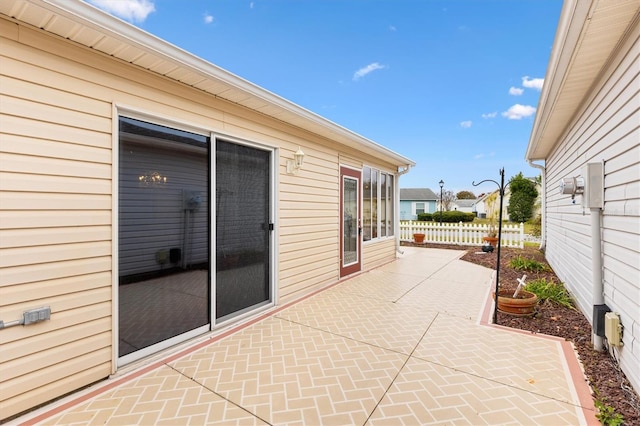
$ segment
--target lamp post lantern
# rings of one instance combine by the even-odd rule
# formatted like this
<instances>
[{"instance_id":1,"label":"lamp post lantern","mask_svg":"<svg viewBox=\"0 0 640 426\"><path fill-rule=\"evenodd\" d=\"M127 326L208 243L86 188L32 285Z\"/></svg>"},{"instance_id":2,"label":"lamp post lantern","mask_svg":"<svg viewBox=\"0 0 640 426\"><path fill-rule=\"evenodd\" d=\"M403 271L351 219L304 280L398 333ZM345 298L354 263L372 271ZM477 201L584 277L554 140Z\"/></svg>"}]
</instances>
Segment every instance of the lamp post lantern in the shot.
<instances>
[{"instance_id":1,"label":"lamp post lantern","mask_svg":"<svg viewBox=\"0 0 640 426\"><path fill-rule=\"evenodd\" d=\"M440 225L442 225L443 204L443 191L444 181L442 180L439 181L440 191Z\"/></svg>"}]
</instances>

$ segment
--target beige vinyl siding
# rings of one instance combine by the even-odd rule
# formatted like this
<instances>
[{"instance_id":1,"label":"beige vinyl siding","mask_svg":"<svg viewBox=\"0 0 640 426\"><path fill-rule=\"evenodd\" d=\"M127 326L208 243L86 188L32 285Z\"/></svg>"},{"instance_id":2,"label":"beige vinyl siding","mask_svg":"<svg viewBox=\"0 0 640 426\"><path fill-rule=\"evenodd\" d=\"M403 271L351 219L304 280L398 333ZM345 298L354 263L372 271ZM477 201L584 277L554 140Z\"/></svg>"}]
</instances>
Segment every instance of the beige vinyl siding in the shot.
<instances>
[{"instance_id":1,"label":"beige vinyl siding","mask_svg":"<svg viewBox=\"0 0 640 426\"><path fill-rule=\"evenodd\" d=\"M104 378L114 371L113 344L113 233L113 180L119 175L112 163L114 105L145 113L168 120L274 148L278 158L277 216L278 292L282 302L339 280L339 166L342 158L363 158L358 163L381 163L353 149L346 149L331 141L183 85L54 36L0 18L0 272L0 320L9 321L20 318L24 310L49 304L53 313L49 322L0 330L0 408L2 419ZM286 175L286 162L300 146L305 153L305 165L296 175ZM393 254L393 244L384 242L387 253L375 249L374 260L364 262L366 268ZM379 164L383 168L394 170L391 164Z\"/></svg>"},{"instance_id":2,"label":"beige vinyl siding","mask_svg":"<svg viewBox=\"0 0 640 426\"><path fill-rule=\"evenodd\" d=\"M591 96L547 161L547 249L546 254L551 264L577 300L581 310L590 319L592 315L591 273L592 264L590 210L581 208L581 197L576 197L576 204L572 204L570 197L558 194L557 185L561 178L579 176L585 163L605 161L605 204L602 221L603 259L605 302L612 310L619 313L625 330L623 340L625 344L618 352L621 366L636 389L640 387L640 344L640 280L640 225L640 57L639 27L635 26L635 31L621 48L598 84L591 92Z\"/></svg>"},{"instance_id":3,"label":"beige vinyl siding","mask_svg":"<svg viewBox=\"0 0 640 426\"><path fill-rule=\"evenodd\" d=\"M384 238L379 241L374 241L363 244L362 256L363 260L363 270L368 270L379 266L389 262L395 259L395 254L396 250L395 245L395 238L390 237Z\"/></svg>"},{"instance_id":4,"label":"beige vinyl siding","mask_svg":"<svg viewBox=\"0 0 640 426\"><path fill-rule=\"evenodd\" d=\"M356 170L362 170L363 166L362 160L359 160L350 156L346 155L340 155L339 160L340 165L343 166L352 168Z\"/></svg>"},{"instance_id":5,"label":"beige vinyl siding","mask_svg":"<svg viewBox=\"0 0 640 426\"><path fill-rule=\"evenodd\" d=\"M308 145L301 147L305 153L304 166L294 175L286 174L286 159L292 159L296 148L281 153L282 162L279 191L279 294L281 304L339 279L339 167L337 154L319 146L312 148Z\"/></svg>"},{"instance_id":6,"label":"beige vinyl siding","mask_svg":"<svg viewBox=\"0 0 640 426\"><path fill-rule=\"evenodd\" d=\"M18 43L3 38L0 47L0 88L0 198L0 318L6 322L22 318L22 311L42 306L51 306L51 320L40 324L7 328L1 331L0 372L0 410L5 418L78 387L77 377L81 376L83 385L105 377L111 372L111 196L111 152L109 148L111 125L111 103L64 91L54 84L56 73L47 71L45 62L32 57L34 63L25 63L29 55L16 54L25 51Z\"/></svg>"}]
</instances>

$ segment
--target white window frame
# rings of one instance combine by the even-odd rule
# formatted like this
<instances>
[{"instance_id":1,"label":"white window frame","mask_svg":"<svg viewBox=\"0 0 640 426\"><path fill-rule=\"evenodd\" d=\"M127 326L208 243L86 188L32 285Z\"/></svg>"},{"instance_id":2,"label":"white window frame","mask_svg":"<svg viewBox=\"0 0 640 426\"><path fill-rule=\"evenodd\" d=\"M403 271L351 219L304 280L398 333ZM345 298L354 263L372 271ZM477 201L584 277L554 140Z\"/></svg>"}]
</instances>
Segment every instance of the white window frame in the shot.
<instances>
[{"instance_id":1,"label":"white window frame","mask_svg":"<svg viewBox=\"0 0 640 426\"><path fill-rule=\"evenodd\" d=\"M363 214L362 224L367 223L364 219L364 213L366 209L364 208L365 182L365 169L371 169L371 176L376 175L376 192L377 196L376 203L376 224L371 226L376 226L376 236L364 241L364 243L372 241L378 241L391 238L395 238L396 207L396 200L397 194L396 190L397 182L397 176L393 173L370 166L364 166L362 172L362 195L363 201L362 216ZM387 175L386 182L386 189L385 193L387 197L385 204L386 208L386 218L392 217L392 223L386 224L386 231L384 236L381 236L382 227L381 202L381 174ZM371 212L373 217L373 210Z\"/></svg>"}]
</instances>

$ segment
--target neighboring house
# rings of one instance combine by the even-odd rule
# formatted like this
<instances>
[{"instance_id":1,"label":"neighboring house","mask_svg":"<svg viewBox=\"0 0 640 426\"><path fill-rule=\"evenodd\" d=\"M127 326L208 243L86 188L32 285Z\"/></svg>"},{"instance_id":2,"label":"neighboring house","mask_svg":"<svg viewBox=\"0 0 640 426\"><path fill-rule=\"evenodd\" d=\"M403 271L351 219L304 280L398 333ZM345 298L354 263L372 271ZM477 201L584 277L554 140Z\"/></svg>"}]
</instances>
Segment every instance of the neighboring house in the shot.
<instances>
[{"instance_id":1,"label":"neighboring house","mask_svg":"<svg viewBox=\"0 0 640 426\"><path fill-rule=\"evenodd\" d=\"M495 191L486 194L477 202L478 216L483 217L481 213L483 213L486 218L498 220L500 208L500 191L496 189ZM510 196L507 185L502 203L503 205L502 209L503 215L502 213L503 221L508 220L508 212L507 214L508 203Z\"/></svg>"},{"instance_id":2,"label":"neighboring house","mask_svg":"<svg viewBox=\"0 0 640 426\"><path fill-rule=\"evenodd\" d=\"M417 220L417 215L421 213L432 213L436 211L437 201L439 198L433 191L427 188L400 188L400 220Z\"/></svg>"},{"instance_id":3,"label":"neighboring house","mask_svg":"<svg viewBox=\"0 0 640 426\"><path fill-rule=\"evenodd\" d=\"M603 338L603 333L595 327L594 346L599 349L606 343L635 389L640 392L640 86L640 3L636 0L602 1L590 0L569 0L564 3L547 73L526 155L528 161L544 161L544 166L536 164L543 172L543 242L547 259L575 299L580 310L597 326L603 324L602 315L594 315L594 307L604 305L620 316L623 346L615 346ZM584 183L586 196L579 194L572 195L572 188Z\"/></svg>"},{"instance_id":4,"label":"neighboring house","mask_svg":"<svg viewBox=\"0 0 640 426\"><path fill-rule=\"evenodd\" d=\"M475 212L476 205L477 199L458 199L452 202L451 210L465 212L470 213Z\"/></svg>"},{"instance_id":5,"label":"neighboring house","mask_svg":"<svg viewBox=\"0 0 640 426\"><path fill-rule=\"evenodd\" d=\"M484 193L486 194L481 194L475 201L475 209L476 215L480 218L486 218L487 216L487 209L488 207L486 201L489 196L492 193Z\"/></svg>"},{"instance_id":6,"label":"neighboring house","mask_svg":"<svg viewBox=\"0 0 640 426\"><path fill-rule=\"evenodd\" d=\"M399 177L415 164L410 160L89 5L78 0L3 0L0 4L0 261L0 318L7 327L0 329L0 417L6 418L115 374L123 365L278 306L358 272L368 270L394 259L399 241ZM36 323L12 327L34 308Z\"/></svg>"}]
</instances>

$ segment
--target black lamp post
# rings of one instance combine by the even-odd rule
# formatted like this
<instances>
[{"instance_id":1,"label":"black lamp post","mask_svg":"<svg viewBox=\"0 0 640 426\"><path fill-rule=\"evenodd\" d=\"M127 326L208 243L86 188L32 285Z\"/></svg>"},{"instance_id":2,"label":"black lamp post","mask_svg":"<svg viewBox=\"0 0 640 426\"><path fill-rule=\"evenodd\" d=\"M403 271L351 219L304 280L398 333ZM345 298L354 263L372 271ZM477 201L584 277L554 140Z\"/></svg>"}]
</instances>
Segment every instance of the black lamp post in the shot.
<instances>
[{"instance_id":1,"label":"black lamp post","mask_svg":"<svg viewBox=\"0 0 640 426\"><path fill-rule=\"evenodd\" d=\"M499 170L501 178L500 184L493 180L484 180L478 183L472 182L472 186L477 186L485 182L493 182L498 185L500 198L499 209L498 237L497 248L496 280L495 285L495 297L494 304L493 323L498 325L497 316L498 295L499 289L499 281L500 263L501 241L502 216L503 204L503 197L505 193L504 174L504 168Z\"/></svg>"},{"instance_id":2,"label":"black lamp post","mask_svg":"<svg viewBox=\"0 0 640 426\"><path fill-rule=\"evenodd\" d=\"M442 220L443 204L443 187L444 183L443 180L441 180L439 181L440 191L440 225L442 224Z\"/></svg>"}]
</instances>

